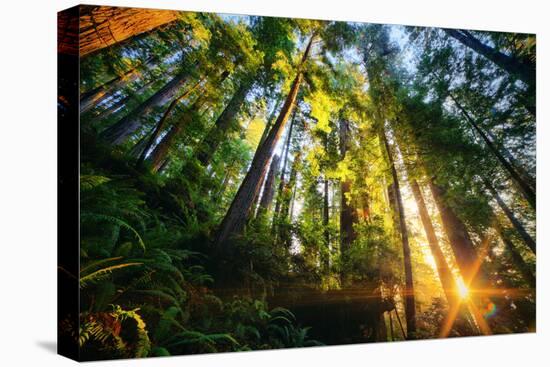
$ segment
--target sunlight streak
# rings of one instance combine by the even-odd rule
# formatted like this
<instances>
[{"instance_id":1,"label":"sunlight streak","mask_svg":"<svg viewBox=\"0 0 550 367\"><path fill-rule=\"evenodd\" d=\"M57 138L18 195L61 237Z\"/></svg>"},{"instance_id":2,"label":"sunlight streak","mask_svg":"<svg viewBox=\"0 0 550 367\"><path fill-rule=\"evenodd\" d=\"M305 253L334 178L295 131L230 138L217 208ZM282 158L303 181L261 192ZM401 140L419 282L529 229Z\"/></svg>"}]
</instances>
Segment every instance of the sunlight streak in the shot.
<instances>
[{"instance_id":1,"label":"sunlight streak","mask_svg":"<svg viewBox=\"0 0 550 367\"><path fill-rule=\"evenodd\" d=\"M465 300L469 295L469 290L467 286L464 283L462 279L463 278L457 278L456 281L458 292L460 299Z\"/></svg>"},{"instance_id":2,"label":"sunlight streak","mask_svg":"<svg viewBox=\"0 0 550 367\"><path fill-rule=\"evenodd\" d=\"M483 335L492 335L491 329L486 321L486 317L491 316L496 312L493 302L489 299L487 295L483 295L476 289L470 289L471 284L477 276L483 262L483 260L486 256L491 242L491 236L487 236L480 245L480 249L476 260L472 266L467 280L457 276L457 288L460 299L452 304L440 332L439 337L443 338L448 337L460 310L462 300L474 318L476 324ZM488 310L482 313L476 304L479 303L482 307ZM469 297L470 293L474 293L476 303Z\"/></svg>"}]
</instances>

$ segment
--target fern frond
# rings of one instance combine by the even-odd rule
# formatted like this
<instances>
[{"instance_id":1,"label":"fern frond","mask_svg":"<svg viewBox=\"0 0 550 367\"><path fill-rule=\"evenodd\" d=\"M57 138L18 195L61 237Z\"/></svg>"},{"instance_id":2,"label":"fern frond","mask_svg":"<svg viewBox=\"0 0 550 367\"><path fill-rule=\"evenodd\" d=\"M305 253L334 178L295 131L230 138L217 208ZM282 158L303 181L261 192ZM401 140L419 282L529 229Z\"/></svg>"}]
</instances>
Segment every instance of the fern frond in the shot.
<instances>
[{"instance_id":1,"label":"fern frond","mask_svg":"<svg viewBox=\"0 0 550 367\"><path fill-rule=\"evenodd\" d=\"M81 220L87 220L106 221L115 224L128 230L134 234L144 252L146 249L145 243L142 238L139 234L131 225L124 221L116 217L108 215L96 213L81 213Z\"/></svg>"},{"instance_id":2,"label":"fern frond","mask_svg":"<svg viewBox=\"0 0 550 367\"><path fill-rule=\"evenodd\" d=\"M80 270L80 274L82 274L86 272L88 270L92 268L94 268L100 265L117 260L119 260L123 258L121 257L111 257L113 258L108 258L95 261L92 262L88 264L83 268Z\"/></svg>"},{"instance_id":3,"label":"fern frond","mask_svg":"<svg viewBox=\"0 0 550 367\"><path fill-rule=\"evenodd\" d=\"M81 191L85 191L90 190L104 183L111 181L111 179L107 177L103 176L95 175L81 175L80 178L80 187Z\"/></svg>"},{"instance_id":4,"label":"fern frond","mask_svg":"<svg viewBox=\"0 0 550 367\"><path fill-rule=\"evenodd\" d=\"M112 273L112 271L132 266L138 266L143 264L141 263L126 263L122 264L119 264L100 269L94 272L80 278L80 288L85 288L89 283L93 283L102 279Z\"/></svg>"},{"instance_id":5,"label":"fern frond","mask_svg":"<svg viewBox=\"0 0 550 367\"><path fill-rule=\"evenodd\" d=\"M285 308L281 307L276 307L272 309L270 313L273 314L281 314L286 315L286 318L289 318L295 321L296 319L295 315L289 310Z\"/></svg>"}]
</instances>

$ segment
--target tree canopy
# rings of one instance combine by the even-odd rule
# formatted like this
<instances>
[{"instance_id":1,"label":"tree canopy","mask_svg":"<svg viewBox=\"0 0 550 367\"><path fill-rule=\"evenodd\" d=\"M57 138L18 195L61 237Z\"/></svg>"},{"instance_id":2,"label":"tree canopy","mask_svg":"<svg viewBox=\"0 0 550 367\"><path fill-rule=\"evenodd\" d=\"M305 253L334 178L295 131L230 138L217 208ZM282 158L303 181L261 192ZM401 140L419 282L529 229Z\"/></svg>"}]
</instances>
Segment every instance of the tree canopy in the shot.
<instances>
[{"instance_id":1,"label":"tree canopy","mask_svg":"<svg viewBox=\"0 0 550 367\"><path fill-rule=\"evenodd\" d=\"M65 325L65 332L77 337L85 359L149 356L525 332L535 330L536 111L535 92L535 35L203 13L163 12L150 17L150 24L125 30L125 38L94 49L81 50L80 73L81 164L80 169L81 215L80 274L71 274L79 279L81 296L80 325ZM114 14L111 7L92 7L80 16L106 17L114 29L128 14ZM129 17L149 16L137 8Z\"/></svg>"}]
</instances>

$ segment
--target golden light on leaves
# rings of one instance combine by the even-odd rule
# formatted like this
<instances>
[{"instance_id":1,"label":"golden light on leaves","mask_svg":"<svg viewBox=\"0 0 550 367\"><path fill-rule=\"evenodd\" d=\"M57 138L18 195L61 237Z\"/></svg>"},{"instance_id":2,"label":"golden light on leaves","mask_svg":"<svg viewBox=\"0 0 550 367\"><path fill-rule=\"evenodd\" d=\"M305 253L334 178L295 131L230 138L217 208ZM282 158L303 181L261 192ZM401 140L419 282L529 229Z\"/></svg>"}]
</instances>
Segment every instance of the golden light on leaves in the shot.
<instances>
[{"instance_id":1,"label":"golden light on leaves","mask_svg":"<svg viewBox=\"0 0 550 367\"><path fill-rule=\"evenodd\" d=\"M325 93L324 94L321 90L317 90L304 98L304 101L310 105L311 109L311 114L317 121L315 128L322 131L326 133L331 133L331 128L329 125L329 119L331 115L336 109L336 105L332 99Z\"/></svg>"},{"instance_id":2,"label":"golden light on leaves","mask_svg":"<svg viewBox=\"0 0 550 367\"><path fill-rule=\"evenodd\" d=\"M261 118L257 118L252 120L248 126L245 137L245 140L249 143L251 147L256 148L258 145L265 127L265 123Z\"/></svg>"}]
</instances>

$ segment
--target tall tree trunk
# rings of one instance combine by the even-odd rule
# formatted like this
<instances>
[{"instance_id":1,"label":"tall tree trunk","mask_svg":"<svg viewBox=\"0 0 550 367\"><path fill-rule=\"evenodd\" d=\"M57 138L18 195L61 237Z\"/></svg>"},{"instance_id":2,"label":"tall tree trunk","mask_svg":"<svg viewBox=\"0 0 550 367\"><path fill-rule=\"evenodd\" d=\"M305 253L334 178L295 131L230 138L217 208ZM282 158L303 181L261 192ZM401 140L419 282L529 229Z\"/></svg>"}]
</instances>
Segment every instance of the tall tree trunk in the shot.
<instances>
[{"instance_id":1,"label":"tall tree trunk","mask_svg":"<svg viewBox=\"0 0 550 367\"><path fill-rule=\"evenodd\" d=\"M241 109L247 95L254 83L254 78L249 78L243 81L223 111L220 115L202 143L198 153L197 154L197 158L203 166L207 167L214 153L220 144L226 137L228 133L237 130L238 126L236 119L237 115Z\"/></svg>"},{"instance_id":2,"label":"tall tree trunk","mask_svg":"<svg viewBox=\"0 0 550 367\"><path fill-rule=\"evenodd\" d=\"M512 56L507 55L499 51L480 42L477 38L467 31L463 30L449 29L445 29L445 32L456 39L463 44L495 63L496 65L505 70L510 74L518 78L523 81L528 85L532 87L536 86L536 69L535 64L519 60Z\"/></svg>"},{"instance_id":3,"label":"tall tree trunk","mask_svg":"<svg viewBox=\"0 0 550 367\"><path fill-rule=\"evenodd\" d=\"M402 242L404 264L405 282L405 309L407 329L407 338L413 339L416 332L416 318L415 299L413 279L410 248L409 243L408 232L398 178L397 172L394 161L393 155L384 130L381 130L380 135L381 142L384 146L390 167L393 182L392 184L395 203L397 210L400 231Z\"/></svg>"},{"instance_id":4,"label":"tall tree trunk","mask_svg":"<svg viewBox=\"0 0 550 367\"><path fill-rule=\"evenodd\" d=\"M137 161L136 166L140 166L144 161L148 152L154 143L157 139L165 124L168 117L172 112L178 103L182 100L186 98L194 91L200 86L204 79L202 78L197 81L194 85L172 101L158 122L146 145ZM161 157L160 160L164 160L164 157ZM152 161L153 165L156 164ZM174 129L170 130L174 132Z\"/></svg>"},{"instance_id":5,"label":"tall tree trunk","mask_svg":"<svg viewBox=\"0 0 550 367\"><path fill-rule=\"evenodd\" d=\"M281 205L278 214L280 220L286 220L289 216L290 212L290 205L292 198L292 194L296 187L298 168L301 163L301 152L297 151L295 155L289 177L280 193L281 199L277 202Z\"/></svg>"},{"instance_id":6,"label":"tall tree trunk","mask_svg":"<svg viewBox=\"0 0 550 367\"><path fill-rule=\"evenodd\" d=\"M439 211L443 226L444 231L448 238L456 260L460 272L465 284L468 288L470 296L474 302L474 306L470 310L480 331L485 335L491 335L492 331L490 326L479 311L479 307L486 307L493 302L490 296L478 291L491 287L488 276L482 267L483 260L487 254L488 249L486 245L490 242L490 237L482 237L479 253L477 251L465 225L450 206L446 202L445 196L446 192L445 189L437 185L433 177L429 182L430 189ZM444 334L448 334L449 328Z\"/></svg>"},{"instance_id":7,"label":"tall tree trunk","mask_svg":"<svg viewBox=\"0 0 550 367\"><path fill-rule=\"evenodd\" d=\"M536 244L535 240L531 237L524 227L511 210L502 199L494 187L490 183L488 180L484 179L485 186L491 193L494 198L501 209L505 214L512 224L515 229L518 233L524 242L535 255L536 253Z\"/></svg>"},{"instance_id":8,"label":"tall tree trunk","mask_svg":"<svg viewBox=\"0 0 550 367\"><path fill-rule=\"evenodd\" d=\"M133 93L123 96L119 99L112 102L109 106L98 112L94 114L94 117L90 118L86 123L86 125L93 126L108 118L112 115L116 113L120 113L126 109L126 105L132 98L132 97L141 95L149 86L155 82L154 80L151 80L138 89Z\"/></svg>"},{"instance_id":9,"label":"tall tree trunk","mask_svg":"<svg viewBox=\"0 0 550 367\"><path fill-rule=\"evenodd\" d=\"M62 52L67 48L72 48L77 44L80 57L86 56L104 48L109 47L138 35L151 31L158 27L172 22L178 19L179 15L178 11L150 9L101 6L81 5L79 21L73 25L71 29L65 30L66 34L70 34L72 38L78 38L76 42L66 42L66 37L61 37L62 41L57 48Z\"/></svg>"},{"instance_id":10,"label":"tall tree trunk","mask_svg":"<svg viewBox=\"0 0 550 367\"><path fill-rule=\"evenodd\" d=\"M429 213L420 186L417 181L412 175L406 164L404 164L405 169L414 199L417 206L420 217L436 267L440 281L448 303L451 307L459 302L457 291L458 289L455 280L442 251ZM398 148L403 148L406 155L412 155L408 146L402 144L400 137L396 137L398 144Z\"/></svg>"},{"instance_id":11,"label":"tall tree trunk","mask_svg":"<svg viewBox=\"0 0 550 367\"><path fill-rule=\"evenodd\" d=\"M113 95L113 93L119 90L130 83L136 80L141 74L143 68L149 68L155 60L155 58L151 57L143 63L129 70L125 73L116 77L105 83L89 91L82 94L80 98L80 113L82 114L88 111L107 98Z\"/></svg>"},{"instance_id":12,"label":"tall tree trunk","mask_svg":"<svg viewBox=\"0 0 550 367\"><path fill-rule=\"evenodd\" d=\"M174 123L170 129L162 139L155 147L147 159L148 164L152 171L153 172L158 172L163 161L166 160L170 149L173 145L175 140L185 126L187 126L191 121L193 115L193 111L198 111L205 99L201 96L185 111L182 117L175 123ZM150 147L142 153L145 159L145 153ZM149 140L153 142L157 138ZM158 126L160 125L160 121Z\"/></svg>"},{"instance_id":13,"label":"tall tree trunk","mask_svg":"<svg viewBox=\"0 0 550 367\"><path fill-rule=\"evenodd\" d=\"M90 118L86 123L87 126L93 126L105 120L114 114L123 110L126 103L130 101L133 95L131 94L125 96L121 96L121 98L117 100L112 102L111 104L100 111L94 114L94 117ZM134 94L140 95L142 91L141 88Z\"/></svg>"},{"instance_id":14,"label":"tall tree trunk","mask_svg":"<svg viewBox=\"0 0 550 367\"><path fill-rule=\"evenodd\" d=\"M354 226L358 221L358 216L355 207L351 204L351 200L347 197L351 190L351 183L349 180L345 180L340 183L341 195L340 226L340 238L341 254L343 255L348 252L353 242L357 237Z\"/></svg>"},{"instance_id":15,"label":"tall tree trunk","mask_svg":"<svg viewBox=\"0 0 550 367\"><path fill-rule=\"evenodd\" d=\"M234 234L242 232L246 223L246 218L250 210L255 197L259 189L259 185L262 175L264 175L269 161L278 142L290 115L294 107L295 101L303 79L303 67L309 56L314 37L313 35L309 41L297 71L297 73L280 113L271 130L263 143L258 148L254 157L250 168L246 175L221 224L217 234L215 242L219 248Z\"/></svg>"},{"instance_id":16,"label":"tall tree trunk","mask_svg":"<svg viewBox=\"0 0 550 367\"><path fill-rule=\"evenodd\" d=\"M284 100L282 95L279 95L276 103L273 108L271 113L266 122L266 125L262 134L259 145L260 144L262 144L267 136L275 119L276 114L279 109L281 104Z\"/></svg>"},{"instance_id":17,"label":"tall tree trunk","mask_svg":"<svg viewBox=\"0 0 550 367\"><path fill-rule=\"evenodd\" d=\"M165 105L174 97L187 81L190 76L191 70L186 70L181 72L159 90L116 123L103 131L100 138L113 145L120 145L136 131L141 125L141 119L156 107Z\"/></svg>"},{"instance_id":18,"label":"tall tree trunk","mask_svg":"<svg viewBox=\"0 0 550 367\"><path fill-rule=\"evenodd\" d=\"M358 222L358 217L356 209L351 203L351 201L348 197L351 191L351 183L349 179L341 180L340 187L341 194L340 223L340 248L341 256L345 259L353 241L355 240L357 236L353 226ZM343 119L339 122L340 148L340 156L341 160L344 160L350 147L349 136L349 122Z\"/></svg>"},{"instance_id":19,"label":"tall tree trunk","mask_svg":"<svg viewBox=\"0 0 550 367\"><path fill-rule=\"evenodd\" d=\"M158 172L163 162L168 156L169 151L177 135L180 133L182 124L180 120L180 123L173 125L154 148L151 152L147 157L147 164L152 172ZM142 151L145 152L146 150Z\"/></svg>"},{"instance_id":20,"label":"tall tree trunk","mask_svg":"<svg viewBox=\"0 0 550 367\"><path fill-rule=\"evenodd\" d=\"M284 148L283 156L283 165L280 176L279 184L277 192L276 201L274 212L274 218L278 218L281 207L281 202L283 194L283 190L286 184L285 176L287 169L289 153L292 134L297 109L296 108L290 122L289 129L286 140Z\"/></svg>"},{"instance_id":21,"label":"tall tree trunk","mask_svg":"<svg viewBox=\"0 0 550 367\"><path fill-rule=\"evenodd\" d=\"M419 184L415 179L411 179L409 183L414 196L430 248L442 286L449 304L454 304L457 300L457 287L454 278L443 253L436 235L435 230L424 200Z\"/></svg>"},{"instance_id":22,"label":"tall tree trunk","mask_svg":"<svg viewBox=\"0 0 550 367\"><path fill-rule=\"evenodd\" d=\"M429 182L430 189L439 211L442 221L444 230L448 238L457 262L460 271L464 280L472 279L475 274L472 274L477 258L477 252L464 223L455 213L453 209L449 207L445 200L445 190L436 184L433 178Z\"/></svg>"},{"instance_id":23,"label":"tall tree trunk","mask_svg":"<svg viewBox=\"0 0 550 367\"><path fill-rule=\"evenodd\" d=\"M178 121L177 120L162 139L155 147L147 158L148 164L153 172L159 172L162 162L166 160L170 149L174 143L174 141L184 127L188 125L193 117L193 113L199 110L202 106L205 99L206 93L203 93L195 100L191 106L186 109ZM155 136L148 140L151 144L142 153L143 158L145 157L153 142L157 139ZM155 130L157 137L163 124L159 121ZM221 76L222 81L227 77L228 73L224 72ZM203 85L200 90L204 90L207 87ZM164 115L165 117L170 112L167 110ZM191 93L189 89L186 93Z\"/></svg>"},{"instance_id":24,"label":"tall tree trunk","mask_svg":"<svg viewBox=\"0 0 550 367\"><path fill-rule=\"evenodd\" d=\"M87 125L93 125L98 123L106 119L114 113L118 113L125 109L126 105L133 97L142 95L149 87L159 82L163 81L164 77L171 76L176 68L176 66L171 66L167 71L163 73L163 78L160 79L156 78L151 78L143 83L141 86L134 91L122 97L115 101L111 102L109 106L98 112L94 111L94 116L88 120Z\"/></svg>"},{"instance_id":25,"label":"tall tree trunk","mask_svg":"<svg viewBox=\"0 0 550 367\"><path fill-rule=\"evenodd\" d=\"M278 155L273 155L272 161L269 172L266 179L265 184L259 206L257 215L259 216L266 213L270 210L272 203L275 191L275 183L276 177L278 173L279 168L280 158Z\"/></svg>"},{"instance_id":26,"label":"tall tree trunk","mask_svg":"<svg viewBox=\"0 0 550 367\"><path fill-rule=\"evenodd\" d=\"M254 198L251 208L248 214L248 219L250 219L254 217L254 216L258 214L258 204L261 196L260 194L266 178L266 174L265 174L261 176L258 191Z\"/></svg>"},{"instance_id":27,"label":"tall tree trunk","mask_svg":"<svg viewBox=\"0 0 550 367\"><path fill-rule=\"evenodd\" d=\"M145 148L149 139L149 133L147 133L142 136L133 146L130 150L128 154L129 157L132 157L136 159L139 158L139 157Z\"/></svg>"},{"instance_id":28,"label":"tall tree trunk","mask_svg":"<svg viewBox=\"0 0 550 367\"><path fill-rule=\"evenodd\" d=\"M328 273L330 266L330 234L328 226L329 226L329 191L328 189L329 185L328 180L326 177L324 180L323 212L323 225L324 251L321 251L321 264L324 272Z\"/></svg>"},{"instance_id":29,"label":"tall tree trunk","mask_svg":"<svg viewBox=\"0 0 550 367\"><path fill-rule=\"evenodd\" d=\"M533 209L536 209L536 194L533 188L528 181L524 180L512 165L512 164L508 162L493 143L464 108L451 93L449 95L456 105L461 111L468 121L483 139L488 147L510 175L513 181ZM530 182L535 182L531 178Z\"/></svg>"}]
</instances>

